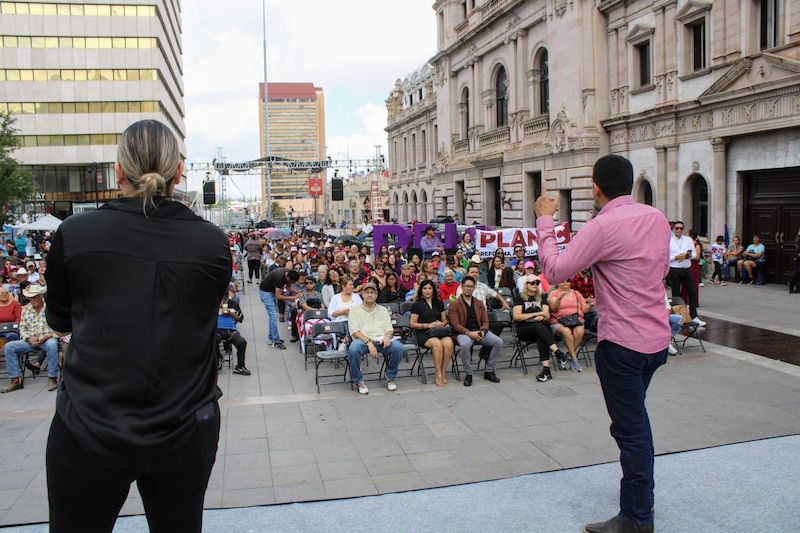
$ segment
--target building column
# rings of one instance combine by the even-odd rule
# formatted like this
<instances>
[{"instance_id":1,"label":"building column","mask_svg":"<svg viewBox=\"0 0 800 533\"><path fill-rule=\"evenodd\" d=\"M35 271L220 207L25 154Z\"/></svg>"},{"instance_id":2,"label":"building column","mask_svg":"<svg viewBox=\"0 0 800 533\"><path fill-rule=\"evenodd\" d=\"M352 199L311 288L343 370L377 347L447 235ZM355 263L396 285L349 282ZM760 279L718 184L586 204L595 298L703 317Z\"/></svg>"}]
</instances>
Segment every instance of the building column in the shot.
<instances>
[{"instance_id":1,"label":"building column","mask_svg":"<svg viewBox=\"0 0 800 533\"><path fill-rule=\"evenodd\" d=\"M678 146L669 146L665 148L665 162L667 181L667 190L671 188L674 193L674 197L669 193L666 204L667 208L666 213L672 213L671 217L673 220L684 219L684 215L680 210L679 199L681 198L680 185L679 183L680 179L678 168ZM669 219L671 215L667 215Z\"/></svg>"},{"instance_id":2,"label":"building column","mask_svg":"<svg viewBox=\"0 0 800 533\"><path fill-rule=\"evenodd\" d=\"M713 191L711 205L711 227L714 233L721 233L727 221L727 154L726 147L728 143L728 138L712 138L710 140L714 153L714 164ZM710 228L709 234L713 234Z\"/></svg>"},{"instance_id":3,"label":"building column","mask_svg":"<svg viewBox=\"0 0 800 533\"><path fill-rule=\"evenodd\" d=\"M667 167L666 148L662 147L656 147L656 196L655 207L662 211L668 219L673 219L673 214L669 212L668 200L669 196L669 185L667 173Z\"/></svg>"}]
</instances>

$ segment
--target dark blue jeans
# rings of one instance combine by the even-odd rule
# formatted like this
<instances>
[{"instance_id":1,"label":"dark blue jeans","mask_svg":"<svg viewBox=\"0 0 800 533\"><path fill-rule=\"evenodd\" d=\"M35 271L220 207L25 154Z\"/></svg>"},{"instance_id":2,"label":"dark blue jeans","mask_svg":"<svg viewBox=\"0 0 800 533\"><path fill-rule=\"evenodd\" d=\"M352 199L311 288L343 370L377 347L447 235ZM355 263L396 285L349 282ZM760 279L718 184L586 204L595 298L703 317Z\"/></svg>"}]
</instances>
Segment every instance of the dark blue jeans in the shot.
<instances>
[{"instance_id":1,"label":"dark blue jeans","mask_svg":"<svg viewBox=\"0 0 800 533\"><path fill-rule=\"evenodd\" d=\"M651 354L644 354L630 350L609 341L600 341L595 352L596 368L611 421L610 431L620 450L620 462L623 474L620 493L620 517L639 525L653 523L654 457L653 437L645 404L646 392L654 373L667 359L667 350Z\"/></svg>"}]
</instances>

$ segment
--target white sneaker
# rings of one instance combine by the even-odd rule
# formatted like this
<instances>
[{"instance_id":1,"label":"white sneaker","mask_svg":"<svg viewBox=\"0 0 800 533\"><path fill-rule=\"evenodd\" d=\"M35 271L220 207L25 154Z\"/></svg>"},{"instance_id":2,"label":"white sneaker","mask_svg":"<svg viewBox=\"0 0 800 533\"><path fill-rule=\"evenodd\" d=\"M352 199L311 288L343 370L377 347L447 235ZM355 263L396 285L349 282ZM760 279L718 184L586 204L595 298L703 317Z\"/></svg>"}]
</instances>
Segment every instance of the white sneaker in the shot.
<instances>
[{"instance_id":1,"label":"white sneaker","mask_svg":"<svg viewBox=\"0 0 800 533\"><path fill-rule=\"evenodd\" d=\"M706 326L706 322L701 320L697 317L695 317L692 321L692 322L700 327L702 327Z\"/></svg>"},{"instance_id":2,"label":"white sneaker","mask_svg":"<svg viewBox=\"0 0 800 533\"><path fill-rule=\"evenodd\" d=\"M387 382L387 390L390 391L395 391L397 390L397 386L395 381L393 380L391 380Z\"/></svg>"},{"instance_id":3,"label":"white sneaker","mask_svg":"<svg viewBox=\"0 0 800 533\"><path fill-rule=\"evenodd\" d=\"M677 350L671 342L668 346L668 353L671 355L677 355L678 351Z\"/></svg>"},{"instance_id":4,"label":"white sneaker","mask_svg":"<svg viewBox=\"0 0 800 533\"><path fill-rule=\"evenodd\" d=\"M359 394L361 394L365 395L369 393L369 391L366 385L362 382L361 382L357 384L357 389Z\"/></svg>"},{"instance_id":5,"label":"white sneaker","mask_svg":"<svg viewBox=\"0 0 800 533\"><path fill-rule=\"evenodd\" d=\"M703 287L705 286L703 282L700 282L699 285L699 287Z\"/></svg>"}]
</instances>

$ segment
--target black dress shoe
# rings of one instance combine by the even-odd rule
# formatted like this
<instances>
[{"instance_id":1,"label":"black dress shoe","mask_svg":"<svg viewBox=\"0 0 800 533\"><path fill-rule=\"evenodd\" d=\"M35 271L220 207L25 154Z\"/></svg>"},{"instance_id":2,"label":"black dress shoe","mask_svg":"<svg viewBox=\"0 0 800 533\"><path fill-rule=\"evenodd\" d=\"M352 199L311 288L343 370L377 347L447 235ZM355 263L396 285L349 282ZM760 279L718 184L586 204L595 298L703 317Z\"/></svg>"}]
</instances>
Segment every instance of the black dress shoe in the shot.
<instances>
[{"instance_id":1,"label":"black dress shoe","mask_svg":"<svg viewBox=\"0 0 800 533\"><path fill-rule=\"evenodd\" d=\"M623 519L618 515L604 522L589 524L584 527L584 533L654 533L654 524L649 524L637 525Z\"/></svg>"},{"instance_id":2,"label":"black dress shoe","mask_svg":"<svg viewBox=\"0 0 800 533\"><path fill-rule=\"evenodd\" d=\"M299 340L299 338L297 337L292 337L290 340L290 342L295 343L293 342L298 342Z\"/></svg>"},{"instance_id":3,"label":"black dress shoe","mask_svg":"<svg viewBox=\"0 0 800 533\"><path fill-rule=\"evenodd\" d=\"M468 387L472 385L473 376L471 374L467 374L464 379L464 383L463 383L465 387Z\"/></svg>"},{"instance_id":4,"label":"black dress shoe","mask_svg":"<svg viewBox=\"0 0 800 533\"><path fill-rule=\"evenodd\" d=\"M494 383L499 383L501 380L497 378L494 372L485 372L484 375L484 379Z\"/></svg>"}]
</instances>

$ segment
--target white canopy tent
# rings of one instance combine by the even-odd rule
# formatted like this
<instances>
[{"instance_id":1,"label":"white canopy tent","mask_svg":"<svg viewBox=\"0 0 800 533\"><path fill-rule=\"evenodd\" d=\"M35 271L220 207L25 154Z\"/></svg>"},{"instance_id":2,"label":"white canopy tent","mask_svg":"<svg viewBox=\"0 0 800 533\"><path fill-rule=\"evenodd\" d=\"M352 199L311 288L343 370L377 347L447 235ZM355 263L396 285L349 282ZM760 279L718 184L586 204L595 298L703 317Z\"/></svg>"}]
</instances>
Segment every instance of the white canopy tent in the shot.
<instances>
[{"instance_id":1,"label":"white canopy tent","mask_svg":"<svg viewBox=\"0 0 800 533\"><path fill-rule=\"evenodd\" d=\"M62 222L58 217L48 214L34 222L27 224L21 225L20 229L24 231L56 231Z\"/></svg>"}]
</instances>

